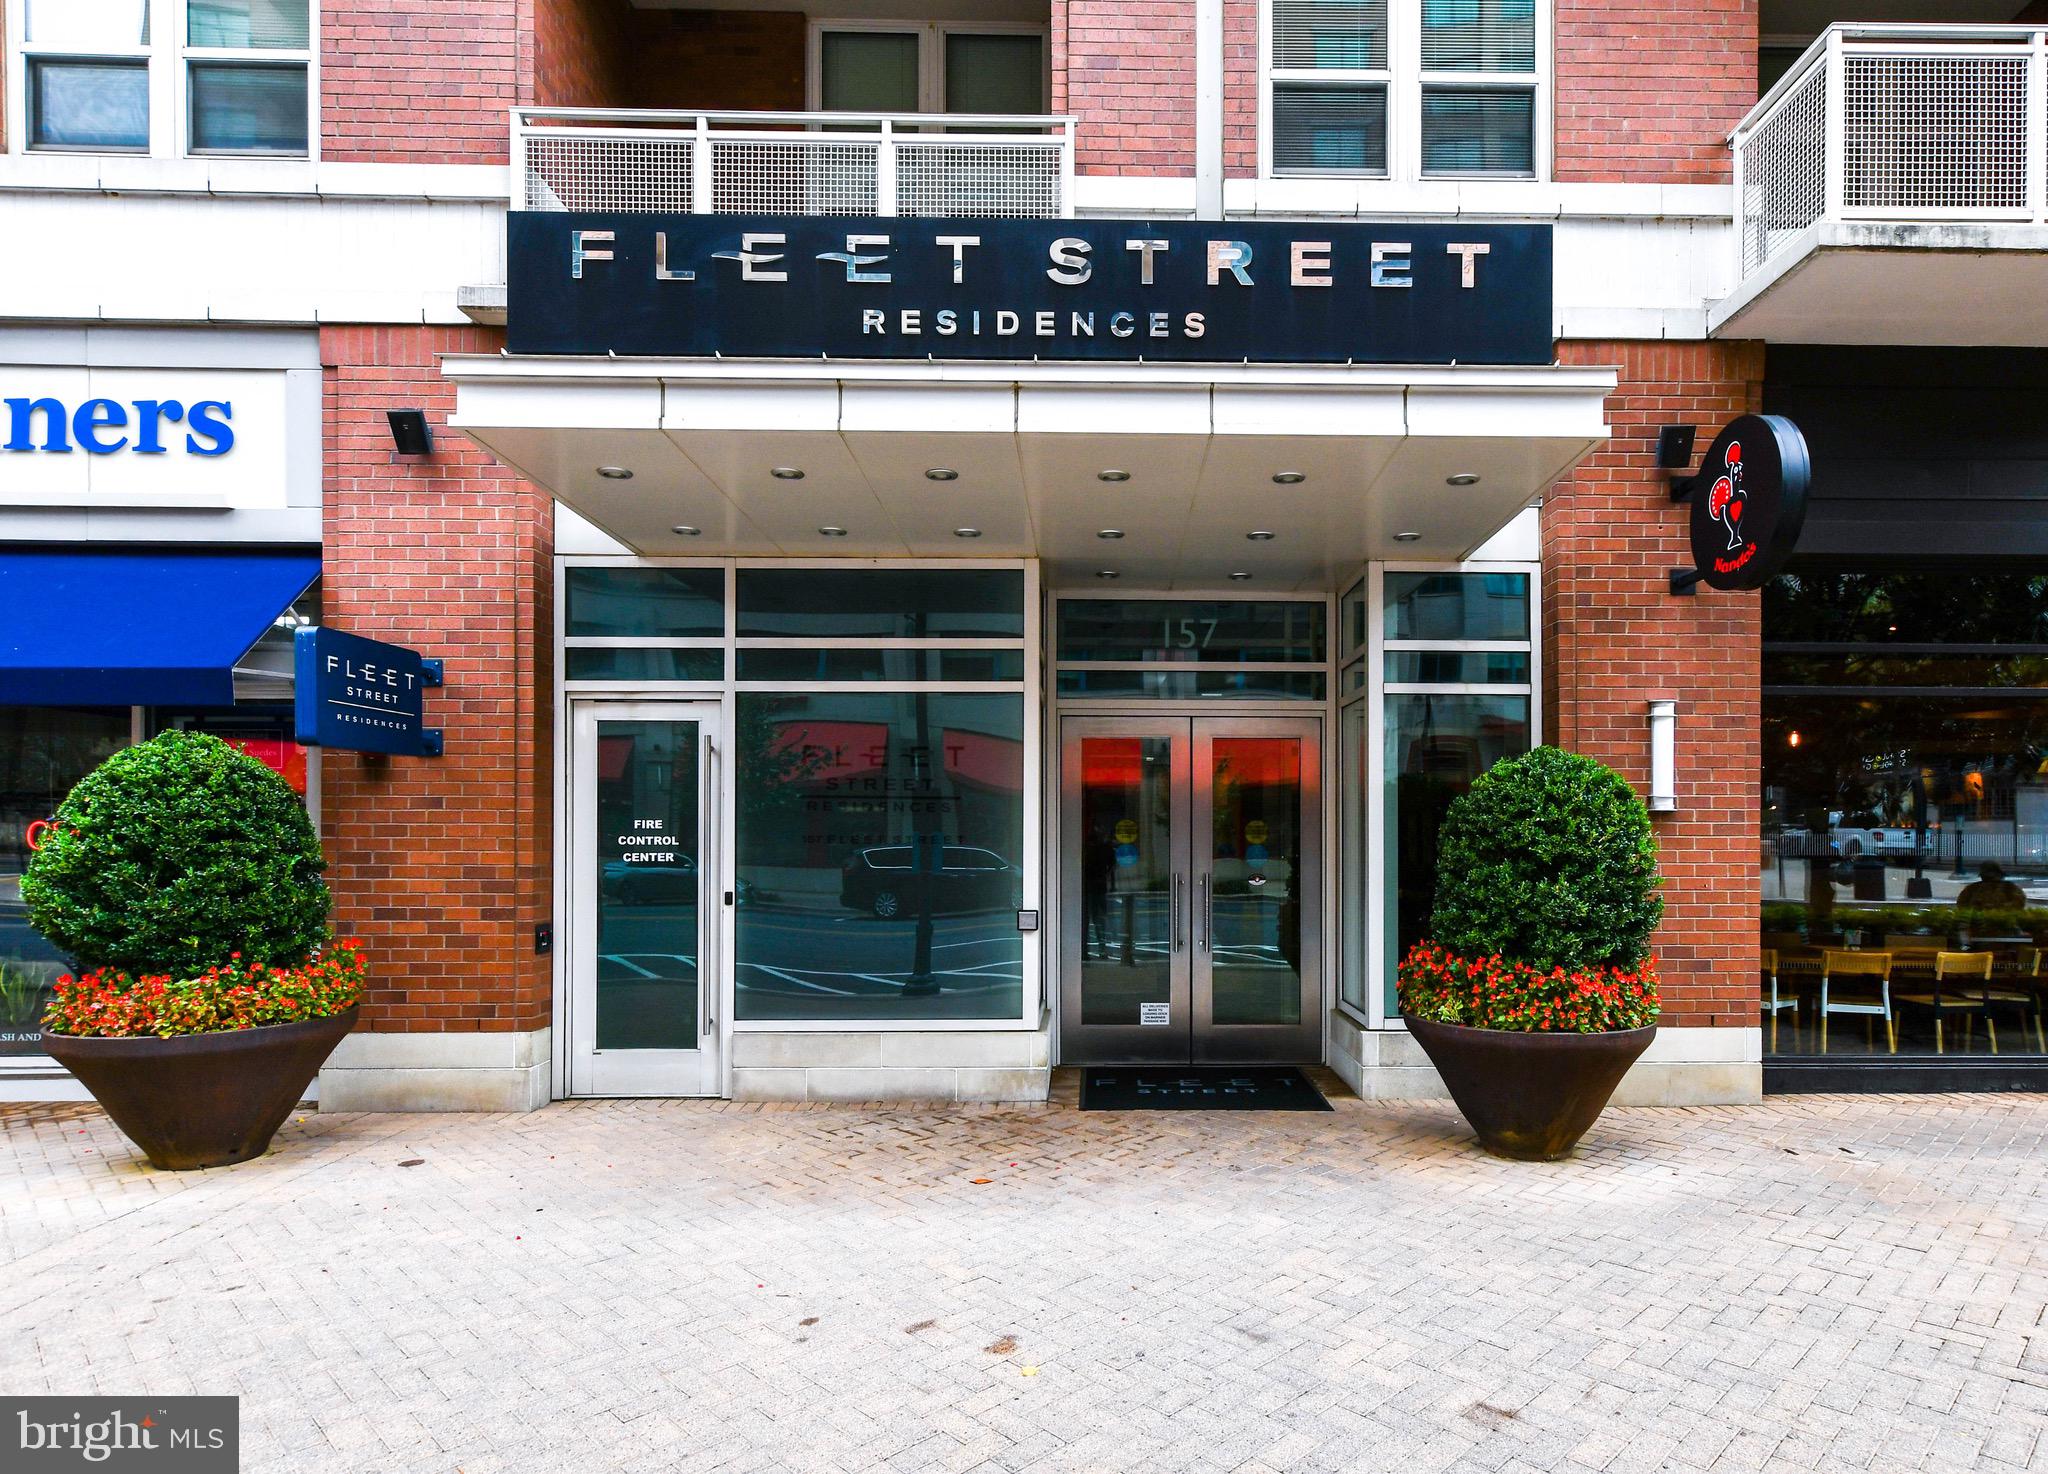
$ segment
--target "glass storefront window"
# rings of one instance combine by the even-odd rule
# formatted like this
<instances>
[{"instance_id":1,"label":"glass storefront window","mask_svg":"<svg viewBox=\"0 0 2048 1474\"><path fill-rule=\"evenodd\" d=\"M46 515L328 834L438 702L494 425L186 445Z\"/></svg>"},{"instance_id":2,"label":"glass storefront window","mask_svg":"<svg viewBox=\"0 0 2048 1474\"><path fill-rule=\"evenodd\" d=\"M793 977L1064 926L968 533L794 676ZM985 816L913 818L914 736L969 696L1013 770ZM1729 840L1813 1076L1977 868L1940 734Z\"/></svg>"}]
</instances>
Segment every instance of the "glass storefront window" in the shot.
<instances>
[{"instance_id":1,"label":"glass storefront window","mask_svg":"<svg viewBox=\"0 0 2048 1474\"><path fill-rule=\"evenodd\" d=\"M1974 570L1969 573L1804 570L1782 576L1764 590L1761 811L1761 1006L1767 1055L1843 1057L1879 1055L2043 1052L2044 948L2048 948L2048 622L2048 575Z\"/></svg>"},{"instance_id":2,"label":"glass storefront window","mask_svg":"<svg viewBox=\"0 0 2048 1474\"><path fill-rule=\"evenodd\" d=\"M1427 937L1433 908L1438 832L1451 801L1468 790L1474 780L1500 759L1528 751L1532 740L1530 697L1408 693L1385 697L1385 773L1384 816L1386 851L1385 879L1388 952L1385 963L1387 1013L1394 1015L1393 964L1412 944Z\"/></svg>"},{"instance_id":3,"label":"glass storefront window","mask_svg":"<svg viewBox=\"0 0 2048 1474\"><path fill-rule=\"evenodd\" d=\"M565 650L563 676L565 680L720 681L724 676L725 654L722 648L669 648L600 646L570 647Z\"/></svg>"},{"instance_id":4,"label":"glass storefront window","mask_svg":"<svg viewBox=\"0 0 2048 1474\"><path fill-rule=\"evenodd\" d=\"M567 609L564 632L570 637L716 638L725 635L725 569L684 567L571 566L564 572Z\"/></svg>"},{"instance_id":5,"label":"glass storefront window","mask_svg":"<svg viewBox=\"0 0 2048 1474\"><path fill-rule=\"evenodd\" d=\"M1022 650L867 648L832 647L819 649L779 647L741 650L738 654L738 681L818 682L872 681L880 682L985 682L1022 680L1024 659Z\"/></svg>"},{"instance_id":6,"label":"glass storefront window","mask_svg":"<svg viewBox=\"0 0 2048 1474\"><path fill-rule=\"evenodd\" d=\"M61 709L0 707L0 1059L42 1054L40 1021L50 985L70 964L29 927L20 894L20 880L39 831L71 788L105 758L130 743L132 717L128 709Z\"/></svg>"},{"instance_id":7,"label":"glass storefront window","mask_svg":"<svg viewBox=\"0 0 2048 1474\"><path fill-rule=\"evenodd\" d=\"M1063 669L1057 676L1058 694L1064 698L1128 697L1175 700L1323 700L1328 680L1322 671L1204 671L1087 669Z\"/></svg>"},{"instance_id":8,"label":"glass storefront window","mask_svg":"<svg viewBox=\"0 0 2048 1474\"><path fill-rule=\"evenodd\" d=\"M1022 638L1024 631L1024 575L1020 569L893 569L743 568L737 574L738 634L743 637L868 638Z\"/></svg>"},{"instance_id":9,"label":"glass storefront window","mask_svg":"<svg viewBox=\"0 0 2048 1474\"><path fill-rule=\"evenodd\" d=\"M1296 662L1320 664L1326 659L1326 605L1318 602L1178 600L1062 600L1058 609L1057 660L1063 663L1089 661L1160 663L1227 662Z\"/></svg>"},{"instance_id":10,"label":"glass storefront window","mask_svg":"<svg viewBox=\"0 0 2048 1474\"><path fill-rule=\"evenodd\" d=\"M741 693L736 699L737 842L736 1017L743 1020L847 1020L1018 1019L1023 1009L1023 946L1015 911L1023 903L1024 703L1022 695L923 691L855 691L799 694Z\"/></svg>"},{"instance_id":11,"label":"glass storefront window","mask_svg":"<svg viewBox=\"0 0 2048 1474\"><path fill-rule=\"evenodd\" d=\"M1387 572L1384 577L1385 634L1390 640L1462 641L1473 640L1529 640L1529 575L1516 572L1463 573L1459 572Z\"/></svg>"}]
</instances>

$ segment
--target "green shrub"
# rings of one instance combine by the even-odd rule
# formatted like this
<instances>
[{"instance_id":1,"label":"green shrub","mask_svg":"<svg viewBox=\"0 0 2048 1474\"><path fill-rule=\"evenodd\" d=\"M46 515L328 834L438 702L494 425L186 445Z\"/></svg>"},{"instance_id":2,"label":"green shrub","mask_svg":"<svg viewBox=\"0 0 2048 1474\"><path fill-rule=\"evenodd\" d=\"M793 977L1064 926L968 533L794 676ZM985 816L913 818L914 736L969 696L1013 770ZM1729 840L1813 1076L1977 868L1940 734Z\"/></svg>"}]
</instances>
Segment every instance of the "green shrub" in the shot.
<instances>
[{"instance_id":1,"label":"green shrub","mask_svg":"<svg viewBox=\"0 0 2048 1474\"><path fill-rule=\"evenodd\" d=\"M83 969L115 968L128 972L185 976L241 958L280 967L300 964L325 937L330 898L321 876L324 862L312 823L298 796L276 772L211 735L172 731L113 755L70 791L24 874L20 888L30 924Z\"/></svg>"},{"instance_id":2,"label":"green shrub","mask_svg":"<svg viewBox=\"0 0 2048 1474\"><path fill-rule=\"evenodd\" d=\"M1655 842L1644 803L1618 774L1596 760L1550 746L1496 764L1451 804L1441 829L1432 934L1437 944L1469 957L1498 956L1544 969L1636 968L1649 958L1650 939L1662 916Z\"/></svg>"}]
</instances>

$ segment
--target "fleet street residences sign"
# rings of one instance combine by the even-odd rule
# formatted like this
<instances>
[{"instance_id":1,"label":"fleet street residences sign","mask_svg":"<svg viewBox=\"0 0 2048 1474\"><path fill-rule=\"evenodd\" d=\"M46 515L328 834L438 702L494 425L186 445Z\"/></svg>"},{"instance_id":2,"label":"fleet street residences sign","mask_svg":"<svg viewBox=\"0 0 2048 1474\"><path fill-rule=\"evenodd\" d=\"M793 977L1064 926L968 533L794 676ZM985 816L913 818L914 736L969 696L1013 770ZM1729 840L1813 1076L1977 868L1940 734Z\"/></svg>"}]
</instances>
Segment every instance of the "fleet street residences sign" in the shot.
<instances>
[{"instance_id":1,"label":"fleet street residences sign","mask_svg":"<svg viewBox=\"0 0 2048 1474\"><path fill-rule=\"evenodd\" d=\"M883 218L520 212L509 220L508 346L513 353L879 359L1056 359L1528 365L1553 361L1551 235L1547 226Z\"/></svg>"}]
</instances>

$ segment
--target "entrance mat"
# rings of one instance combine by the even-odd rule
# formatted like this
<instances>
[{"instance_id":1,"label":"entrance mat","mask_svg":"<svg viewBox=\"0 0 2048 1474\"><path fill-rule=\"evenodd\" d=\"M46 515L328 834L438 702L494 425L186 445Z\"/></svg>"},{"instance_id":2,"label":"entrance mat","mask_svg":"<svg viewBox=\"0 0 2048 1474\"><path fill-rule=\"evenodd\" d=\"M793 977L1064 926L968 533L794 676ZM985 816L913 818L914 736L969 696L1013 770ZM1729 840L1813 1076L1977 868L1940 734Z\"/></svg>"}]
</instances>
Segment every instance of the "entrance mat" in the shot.
<instances>
[{"instance_id":1,"label":"entrance mat","mask_svg":"<svg viewBox=\"0 0 2048 1474\"><path fill-rule=\"evenodd\" d=\"M1105 1111L1192 1110L1331 1112L1332 1107L1298 1067L1288 1066L1237 1066L1086 1066L1082 1072L1080 1109Z\"/></svg>"}]
</instances>

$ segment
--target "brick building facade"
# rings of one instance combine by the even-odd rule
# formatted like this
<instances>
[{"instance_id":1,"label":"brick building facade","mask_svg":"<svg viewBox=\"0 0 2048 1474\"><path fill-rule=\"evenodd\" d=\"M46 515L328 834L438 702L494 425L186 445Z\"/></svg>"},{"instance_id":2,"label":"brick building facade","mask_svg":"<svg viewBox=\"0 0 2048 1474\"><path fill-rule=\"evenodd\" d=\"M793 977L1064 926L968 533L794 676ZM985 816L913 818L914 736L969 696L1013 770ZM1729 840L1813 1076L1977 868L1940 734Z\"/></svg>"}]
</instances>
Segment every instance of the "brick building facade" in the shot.
<instances>
[{"instance_id":1,"label":"brick building facade","mask_svg":"<svg viewBox=\"0 0 2048 1474\"><path fill-rule=\"evenodd\" d=\"M1050 1068L1217 1023L1218 963L1165 963L1137 1034L1090 1036L1089 963L1155 901L1104 922L1088 892L1088 821L1068 817L1092 721L1144 719L1146 690L1179 692L1160 751L1278 740L1321 769L1329 801L1238 825L1215 857L1175 837L1190 883L1233 888L1224 926L1307 928L1244 944L1309 1001L1283 1054L1333 1063L1367 1092L1437 1089L1386 998L1404 780L1428 787L1455 753L1542 740L1594 755L1650 790L1647 702L1678 703L1676 807L1656 820L1667 887L1664 1036L1626 1090L1674 1103L1755 1096L1779 1012L1758 1018L1758 855L1770 904L1814 895L1855 858L1773 811L1765 595L1670 592L1691 557L1657 437L1773 408L1776 346L1829 304L1771 302L1769 218L1729 183L1764 80L1828 64L1840 39L1791 58L1771 0L1510 0L1456 10L1397 0L1330 22L1296 0L1020 0L993 7L645 8L619 0L330 3L266 45L305 81L305 112L208 113L213 77L169 40L188 7L163 4L152 34L71 36L34 0L10 9L0 181L33 241L151 230L164 268L123 280L99 247L24 246L0 304L0 372L235 375L248 404L297 405L275 458L224 494L187 479L92 507L92 493L42 489L0 507L6 546L297 548L318 553L317 619L446 661L431 707L451 757L435 761L323 752L313 787L341 926L377 959L364 1025L322 1077L328 1105L526 1108L572 1093L1042 1096ZM1155 361L1039 353L878 368L863 356L577 357L525 353L506 202L534 214L663 214L684 217L873 216L900 235L925 217L996 220L1071 215L1075 232L1122 229L1214 221L1207 291L1231 221L1352 249L1441 225L1540 233L1553 261L1549 364L1400 363ZM1061 622L1103 595L1173 596L1227 630L1243 594L1329 620L1312 654L1245 633L1239 664L1303 664L1295 686L1222 691L1138 642L1120 696ZM1524 589L1533 622L1491 643L1526 685L1444 680L1420 697L1479 725L1397 746L1394 677L1397 583ZM786 565L1015 576L1015 611L939 603L836 625L770 576ZM632 895L641 873L608 824L671 793L687 732L707 766L692 900ZM125 122L63 108L66 59L91 54L149 70L158 105ZM723 113L1044 113L1044 127L839 129ZM876 751L874 782L939 792L943 821L851 815L841 800L856 751ZM1015 877L1016 899L949 911L916 895L952 883L953 853ZM1283 841L1321 846L1289 861L1290 912L1235 899ZM632 988L654 1074L603 1074L636 1047L596 1018ZM131 730L212 718L139 706L71 744L82 763ZM919 676L933 627L980 644L967 677ZM433 453L397 454L385 415L424 409ZM708 626L677 614L693 569L724 589ZM2023 871L2032 779L2002 801ZM656 1026L655 983L682 985L693 1014ZM1385 629L1351 641L1352 601L1385 600ZM10 1088L62 1090L24 1046ZM989 949L980 973L931 961L946 946ZM16 915L0 946L45 964ZM935 723L954 736L945 763L923 760ZM1031 911L1036 931L960 918ZM16 781L23 816L53 798ZM1020 284L1045 263L1005 255ZM810 669L780 652L814 637ZM841 957L804 952L828 928Z\"/></svg>"}]
</instances>

